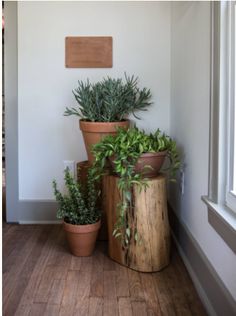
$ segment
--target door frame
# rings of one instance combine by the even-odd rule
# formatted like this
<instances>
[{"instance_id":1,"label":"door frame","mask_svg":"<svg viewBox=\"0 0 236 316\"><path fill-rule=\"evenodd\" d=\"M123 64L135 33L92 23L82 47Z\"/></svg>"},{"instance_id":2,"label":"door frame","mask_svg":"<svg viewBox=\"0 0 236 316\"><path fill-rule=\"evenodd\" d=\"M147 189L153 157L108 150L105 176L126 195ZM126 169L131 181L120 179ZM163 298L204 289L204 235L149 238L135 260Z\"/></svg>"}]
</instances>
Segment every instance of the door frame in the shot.
<instances>
[{"instance_id":1,"label":"door frame","mask_svg":"<svg viewBox=\"0 0 236 316\"><path fill-rule=\"evenodd\" d=\"M17 11L17 1L6 1L4 4L4 18L5 22L4 27L4 85L5 107L5 147L6 181L6 222L18 222L19 218L19 192L18 169L18 34Z\"/></svg>"}]
</instances>

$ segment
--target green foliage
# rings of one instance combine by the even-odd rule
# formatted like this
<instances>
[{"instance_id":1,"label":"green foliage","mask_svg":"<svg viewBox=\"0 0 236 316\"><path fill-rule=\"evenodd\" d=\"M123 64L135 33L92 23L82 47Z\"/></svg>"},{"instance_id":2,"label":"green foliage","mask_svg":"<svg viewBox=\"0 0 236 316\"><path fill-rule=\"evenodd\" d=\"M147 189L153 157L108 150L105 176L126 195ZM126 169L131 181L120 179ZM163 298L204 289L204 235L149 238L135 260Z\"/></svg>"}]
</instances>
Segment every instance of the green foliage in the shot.
<instances>
[{"instance_id":1,"label":"green foliage","mask_svg":"<svg viewBox=\"0 0 236 316\"><path fill-rule=\"evenodd\" d=\"M64 116L76 115L87 121L96 122L115 122L124 120L131 112L135 117L135 112L140 110L145 111L148 106L151 105L150 98L151 100L151 93L149 89L143 88L141 91L138 87L138 79L133 76L129 77L125 75L125 80L123 83L122 79L113 79L109 77L105 78L100 82L93 84L87 80L86 82L78 81L78 87L72 91L77 102L78 102L79 108L73 108L69 109L67 106Z\"/></svg>"},{"instance_id":2,"label":"green foliage","mask_svg":"<svg viewBox=\"0 0 236 316\"><path fill-rule=\"evenodd\" d=\"M96 185L91 168L88 172L87 183L86 185L81 182L81 179L77 184L70 174L68 167L65 171L65 175L64 179L68 194L64 195L58 190L56 181L54 179L53 184L54 194L59 205L57 216L60 219L64 219L68 223L78 225L83 225L96 223L101 217L101 212L97 209L96 204L99 193L96 187Z\"/></svg>"},{"instance_id":3,"label":"green foliage","mask_svg":"<svg viewBox=\"0 0 236 316\"><path fill-rule=\"evenodd\" d=\"M106 159L113 156L116 173L122 178L129 175L133 175L134 182L138 176L134 174L134 167L139 157L145 153L153 153L166 151L169 159L169 166L166 170L170 171L171 175L174 176L176 171L180 165L178 154L176 147L176 142L172 140L169 136L159 130L159 129L154 133L147 134L135 127L125 130L118 127L118 133L114 136L110 135L106 137L99 143L94 146L93 151L95 158L95 167L101 170L105 167Z\"/></svg>"},{"instance_id":4,"label":"green foliage","mask_svg":"<svg viewBox=\"0 0 236 316\"><path fill-rule=\"evenodd\" d=\"M135 173L135 165L140 156L145 153L166 151L169 159L169 166L164 170L170 173L171 177L174 177L176 172L180 166L179 156L176 147L176 142L162 132L158 129L155 133L145 134L145 132L140 130L136 127L126 130L119 128L117 135L105 137L102 141L94 146L93 151L95 158L93 169L94 174L101 175L103 172L107 158L112 157L114 165L114 169L120 178L118 183L118 187L121 193L122 199L122 203L118 207L118 217L113 234L114 236L122 239L123 246L127 246L133 235L136 242L138 239L137 233L134 227L128 227L128 210L132 210L132 188L134 184L138 185L141 190L147 187L147 183L142 173ZM146 166L145 168L150 168L150 166Z\"/></svg>"}]
</instances>

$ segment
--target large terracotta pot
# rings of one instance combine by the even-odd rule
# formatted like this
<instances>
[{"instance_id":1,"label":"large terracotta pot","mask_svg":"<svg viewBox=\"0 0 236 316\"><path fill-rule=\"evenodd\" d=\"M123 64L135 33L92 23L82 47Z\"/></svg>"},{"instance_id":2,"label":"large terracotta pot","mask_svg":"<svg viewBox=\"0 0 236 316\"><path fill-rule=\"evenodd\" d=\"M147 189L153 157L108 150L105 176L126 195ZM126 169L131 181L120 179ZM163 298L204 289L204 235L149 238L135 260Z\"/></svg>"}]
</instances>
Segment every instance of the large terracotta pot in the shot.
<instances>
[{"instance_id":1,"label":"large terracotta pot","mask_svg":"<svg viewBox=\"0 0 236 316\"><path fill-rule=\"evenodd\" d=\"M101 220L100 219L97 223L86 225L75 225L64 222L66 221L63 222L65 233L66 231L66 236L71 252L76 256L90 256L93 252L95 245L99 229L100 229L101 224Z\"/></svg>"},{"instance_id":2,"label":"large terracotta pot","mask_svg":"<svg viewBox=\"0 0 236 316\"><path fill-rule=\"evenodd\" d=\"M148 178L156 176L160 170L164 162L165 158L167 154L167 151L161 151L163 152L149 153L145 153L143 154L139 157L134 169L136 173L140 173L142 172L144 176ZM114 163L114 156L111 156L109 159L113 169L113 171L115 166ZM149 166L152 168L145 168L145 166Z\"/></svg>"},{"instance_id":3,"label":"large terracotta pot","mask_svg":"<svg viewBox=\"0 0 236 316\"><path fill-rule=\"evenodd\" d=\"M117 132L117 128L120 127L126 129L128 129L131 121L127 120L119 122L90 122L81 120L79 121L81 132L82 130L83 135L89 163L93 163L94 159L94 157L91 152L91 149L93 145L101 141L101 139L108 135L115 135Z\"/></svg>"}]
</instances>

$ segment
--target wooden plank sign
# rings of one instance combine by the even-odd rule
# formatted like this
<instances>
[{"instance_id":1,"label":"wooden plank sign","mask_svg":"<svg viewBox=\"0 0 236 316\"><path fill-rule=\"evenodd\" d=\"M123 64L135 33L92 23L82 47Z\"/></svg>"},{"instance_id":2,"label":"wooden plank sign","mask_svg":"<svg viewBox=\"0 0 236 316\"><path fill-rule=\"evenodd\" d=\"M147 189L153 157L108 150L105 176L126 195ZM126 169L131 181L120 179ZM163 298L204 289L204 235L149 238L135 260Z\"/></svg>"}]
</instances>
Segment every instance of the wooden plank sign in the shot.
<instances>
[{"instance_id":1,"label":"wooden plank sign","mask_svg":"<svg viewBox=\"0 0 236 316\"><path fill-rule=\"evenodd\" d=\"M65 42L65 66L68 68L112 68L112 37L66 37Z\"/></svg>"}]
</instances>

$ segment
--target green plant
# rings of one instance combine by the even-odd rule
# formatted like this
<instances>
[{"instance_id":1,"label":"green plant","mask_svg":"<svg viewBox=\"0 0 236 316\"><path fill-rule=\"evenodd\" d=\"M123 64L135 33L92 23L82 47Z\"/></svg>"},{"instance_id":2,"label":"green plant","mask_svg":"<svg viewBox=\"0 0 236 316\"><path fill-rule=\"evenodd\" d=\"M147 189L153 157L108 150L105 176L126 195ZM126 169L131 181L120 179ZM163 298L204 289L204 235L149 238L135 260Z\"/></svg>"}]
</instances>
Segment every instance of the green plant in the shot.
<instances>
[{"instance_id":1,"label":"green plant","mask_svg":"<svg viewBox=\"0 0 236 316\"><path fill-rule=\"evenodd\" d=\"M99 193L96 187L96 183L92 173L92 168L88 172L87 183L85 184L79 179L77 184L71 175L68 168L65 171L65 178L64 176L65 183L68 193L64 195L58 190L56 181L53 179L53 184L54 194L59 205L57 216L59 219L63 219L68 223L78 225L83 225L96 223L101 217L101 212L97 209L96 204Z\"/></svg>"},{"instance_id":2,"label":"green plant","mask_svg":"<svg viewBox=\"0 0 236 316\"><path fill-rule=\"evenodd\" d=\"M143 153L158 152L166 151L166 154L169 159L169 166L165 169L173 179L180 164L179 158L176 146L176 142L158 129L155 133L147 134L136 127L132 127L126 131L122 129L118 129L118 133L114 136L107 136L99 143L94 146L93 153L95 157L95 161L93 167L93 172L99 176L103 173L107 158L112 157L115 171L120 177L118 185L122 198L122 203L118 207L118 217L114 231L114 236L122 239L124 246L129 244L129 239L133 236L137 241L137 233L134 228L128 226L128 212L132 207L132 188L134 184L138 185L141 190L147 186L146 179L144 178L142 173L135 173L135 166L139 158Z\"/></svg>"},{"instance_id":3,"label":"green plant","mask_svg":"<svg viewBox=\"0 0 236 316\"><path fill-rule=\"evenodd\" d=\"M100 82L93 84L87 80L86 82L78 81L78 87L72 91L80 109L66 107L65 116L74 115L81 117L84 120L94 122L115 122L124 120L132 112L135 117L135 112L140 110L145 111L147 107L151 104L150 100L151 96L150 90L143 88L141 91L138 87L138 79L133 76L129 77L125 75L125 80L123 83L122 79L113 79L109 77L105 78Z\"/></svg>"}]
</instances>

